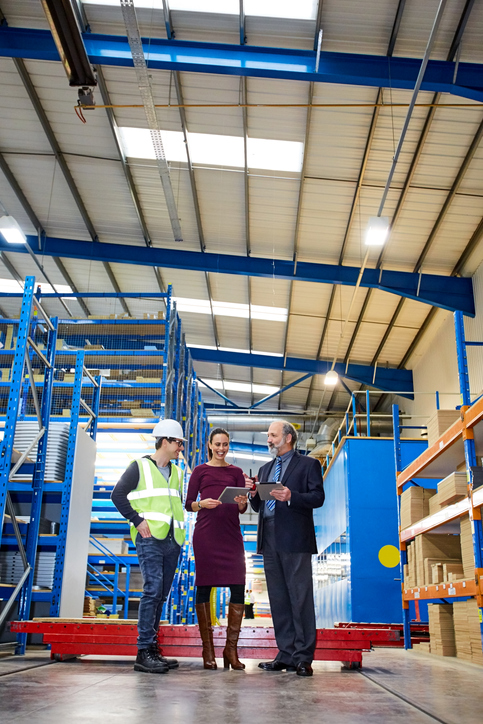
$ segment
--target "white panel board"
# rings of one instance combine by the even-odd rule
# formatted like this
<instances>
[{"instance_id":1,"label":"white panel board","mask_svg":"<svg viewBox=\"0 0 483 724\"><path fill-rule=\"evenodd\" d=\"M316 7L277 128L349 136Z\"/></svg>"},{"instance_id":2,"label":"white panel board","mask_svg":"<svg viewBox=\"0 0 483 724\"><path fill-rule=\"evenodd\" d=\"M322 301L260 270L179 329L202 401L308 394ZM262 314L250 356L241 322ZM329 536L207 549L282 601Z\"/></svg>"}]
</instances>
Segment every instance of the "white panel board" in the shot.
<instances>
[{"instance_id":1,"label":"white panel board","mask_svg":"<svg viewBox=\"0 0 483 724\"><path fill-rule=\"evenodd\" d=\"M85 582L89 543L93 489L95 474L96 442L78 425L70 505L64 563L64 567L59 615L63 618L82 618L85 593Z\"/></svg>"}]
</instances>

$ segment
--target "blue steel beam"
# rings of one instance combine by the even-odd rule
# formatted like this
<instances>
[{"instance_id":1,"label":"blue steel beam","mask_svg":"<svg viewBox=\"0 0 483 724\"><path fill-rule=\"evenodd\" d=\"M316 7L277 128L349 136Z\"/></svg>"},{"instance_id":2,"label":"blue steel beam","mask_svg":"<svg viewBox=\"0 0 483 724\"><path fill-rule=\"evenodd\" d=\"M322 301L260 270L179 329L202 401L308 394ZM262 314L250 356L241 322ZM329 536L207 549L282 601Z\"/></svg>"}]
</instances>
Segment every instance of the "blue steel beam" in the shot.
<instances>
[{"instance_id":1,"label":"blue steel beam","mask_svg":"<svg viewBox=\"0 0 483 724\"><path fill-rule=\"evenodd\" d=\"M324 375L331 369L332 361L328 360L316 360L288 357L284 361L283 357L246 353L229 352L204 348L196 348L188 346L189 350L193 360L221 364L225 364L266 369L272 369L297 372L308 374L319 374ZM398 393L412 400L413 386L412 370L397 369L380 367L375 368L371 366L351 363L347 366L343 363L336 363L335 370L340 376L388 392Z\"/></svg>"},{"instance_id":2,"label":"blue steel beam","mask_svg":"<svg viewBox=\"0 0 483 724\"><path fill-rule=\"evenodd\" d=\"M46 237L41 240L42 248L38 251L37 237L28 237L35 254L56 257L86 259L93 261L123 263L157 267L186 269L204 272L211 272L309 282L355 286L360 272L359 267L298 261L295 266L293 261L212 253L207 253L119 244L115 244ZM475 310L472 280L466 277L455 277L365 268L360 287L374 288L452 311L460 311L469 316L475 316ZM11 245L0 240L0 251L12 251ZM23 244L15 248L16 253L27 253Z\"/></svg>"},{"instance_id":3,"label":"blue steel beam","mask_svg":"<svg viewBox=\"0 0 483 724\"><path fill-rule=\"evenodd\" d=\"M278 391L267 396L252 405L249 409L253 409L276 397L281 395L287 390L313 376L312 373L309 373L286 385L278 390Z\"/></svg>"},{"instance_id":4,"label":"blue steel beam","mask_svg":"<svg viewBox=\"0 0 483 724\"><path fill-rule=\"evenodd\" d=\"M315 72L316 51L168 40L149 38L142 40L150 69L256 77L329 83L405 89L413 90L421 63L419 59L345 53L321 52L318 72ZM483 102L483 65L475 63L459 63L454 84L455 66L453 62L431 60L428 64L421 90L448 93ZM59 56L50 31L0 26L0 56L36 60L59 61ZM90 62L94 65L134 67L127 37L84 33L83 38Z\"/></svg>"}]
</instances>

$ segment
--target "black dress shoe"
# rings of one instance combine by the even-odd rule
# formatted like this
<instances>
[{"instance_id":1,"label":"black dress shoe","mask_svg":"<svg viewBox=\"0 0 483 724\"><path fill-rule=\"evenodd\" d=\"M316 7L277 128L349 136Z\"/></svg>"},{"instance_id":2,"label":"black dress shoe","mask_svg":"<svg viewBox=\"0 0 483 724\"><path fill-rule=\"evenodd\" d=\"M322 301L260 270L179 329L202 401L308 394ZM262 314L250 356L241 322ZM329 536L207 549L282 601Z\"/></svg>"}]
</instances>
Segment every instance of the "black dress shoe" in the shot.
<instances>
[{"instance_id":1,"label":"black dress shoe","mask_svg":"<svg viewBox=\"0 0 483 724\"><path fill-rule=\"evenodd\" d=\"M292 665L286 664L277 660L267 662L259 662L258 667L265 671L279 671L286 670L290 672L296 671L296 667Z\"/></svg>"},{"instance_id":2,"label":"black dress shoe","mask_svg":"<svg viewBox=\"0 0 483 724\"><path fill-rule=\"evenodd\" d=\"M297 665L296 669L296 673L297 675L306 677L313 676L313 670L311 664L306 662L301 662Z\"/></svg>"}]
</instances>

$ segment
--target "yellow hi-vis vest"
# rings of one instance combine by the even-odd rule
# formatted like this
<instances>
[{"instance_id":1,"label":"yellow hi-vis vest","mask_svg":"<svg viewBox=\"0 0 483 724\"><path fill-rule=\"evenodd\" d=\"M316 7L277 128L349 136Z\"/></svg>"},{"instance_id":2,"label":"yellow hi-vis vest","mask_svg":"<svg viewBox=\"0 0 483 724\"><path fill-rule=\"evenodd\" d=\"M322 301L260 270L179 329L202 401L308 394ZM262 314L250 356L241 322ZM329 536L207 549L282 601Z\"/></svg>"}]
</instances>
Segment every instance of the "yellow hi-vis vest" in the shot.
<instances>
[{"instance_id":1,"label":"yellow hi-vis vest","mask_svg":"<svg viewBox=\"0 0 483 724\"><path fill-rule=\"evenodd\" d=\"M168 481L158 469L155 463L145 458L136 461L139 469L139 481L136 489L129 493L127 497L135 511L147 521L153 537L160 539L165 539L169 532L172 521L173 523L175 540L181 547L185 538L184 512L181 495L183 480L183 471L177 466L171 463L171 473ZM137 528L131 522L131 538L135 544L137 534Z\"/></svg>"}]
</instances>

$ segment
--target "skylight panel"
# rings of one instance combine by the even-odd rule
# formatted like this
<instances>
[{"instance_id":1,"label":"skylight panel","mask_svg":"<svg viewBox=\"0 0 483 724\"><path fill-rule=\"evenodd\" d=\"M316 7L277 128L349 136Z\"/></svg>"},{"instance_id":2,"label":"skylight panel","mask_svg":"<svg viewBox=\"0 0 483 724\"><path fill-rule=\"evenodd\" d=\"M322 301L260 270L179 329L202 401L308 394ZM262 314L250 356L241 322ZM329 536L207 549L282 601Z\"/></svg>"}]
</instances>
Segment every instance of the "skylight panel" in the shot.
<instances>
[{"instance_id":1,"label":"skylight panel","mask_svg":"<svg viewBox=\"0 0 483 724\"><path fill-rule=\"evenodd\" d=\"M295 2L292 0L244 0L245 15L252 16L312 20L316 19L317 9L317 0L298 0Z\"/></svg>"},{"instance_id":2,"label":"skylight panel","mask_svg":"<svg viewBox=\"0 0 483 724\"><path fill-rule=\"evenodd\" d=\"M249 319L250 315L250 306L246 304L212 301L213 313L216 315L243 318ZM280 322L284 322L287 320L288 310L284 308L251 305L251 315L252 319ZM211 306L209 300L194 299L177 297L173 297L179 312L190 312L200 314L211 314Z\"/></svg>"},{"instance_id":3,"label":"skylight panel","mask_svg":"<svg viewBox=\"0 0 483 724\"><path fill-rule=\"evenodd\" d=\"M243 392L268 395L277 393L280 389L280 387L269 385L254 384L235 381L224 380L203 378L204 382L214 389L221 390ZM200 386L205 386L200 380L199 382Z\"/></svg>"},{"instance_id":4,"label":"skylight panel","mask_svg":"<svg viewBox=\"0 0 483 724\"><path fill-rule=\"evenodd\" d=\"M279 140L252 138L248 138L247 147L247 161L249 168L264 169L268 170L281 171L301 172L303 160L303 143Z\"/></svg>"},{"instance_id":5,"label":"skylight panel","mask_svg":"<svg viewBox=\"0 0 483 724\"><path fill-rule=\"evenodd\" d=\"M315 20L317 11L317 0L299 0L295 3L291 0L244 0L245 15L259 17L274 17L292 19ZM179 11L239 15L239 0L170 0L169 4L171 10ZM134 0L134 5L139 8L163 9L163 0ZM91 4L115 6L120 6L119 0L83 0L83 4Z\"/></svg>"},{"instance_id":6,"label":"skylight panel","mask_svg":"<svg viewBox=\"0 0 483 724\"><path fill-rule=\"evenodd\" d=\"M49 283L40 282L35 285L35 290L37 290L37 286L41 286L41 294L50 294L54 293L63 294L72 294L72 288L67 285L56 284L53 288ZM0 291L6 293L20 293L23 289L23 283L21 286L16 280L10 279L0 279Z\"/></svg>"},{"instance_id":7,"label":"skylight panel","mask_svg":"<svg viewBox=\"0 0 483 724\"><path fill-rule=\"evenodd\" d=\"M303 143L298 142L268 139L248 138L247 148L248 156L248 166L252 168L278 171L301 172L303 157ZM235 167L233 168L244 168L244 142L242 137L213 134L188 133L192 161L196 164ZM156 160L155 153L149 129L121 127L120 132L123 147L127 157ZM186 149L182 132L162 130L161 135L167 160L171 162L187 162Z\"/></svg>"},{"instance_id":8,"label":"skylight panel","mask_svg":"<svg viewBox=\"0 0 483 724\"><path fill-rule=\"evenodd\" d=\"M130 127L120 127L120 132L122 144L126 154L129 157L155 160L156 158L151 133L149 129ZM187 163L187 157L183 134L180 132L162 130L161 133L162 140L166 157L170 162L182 162Z\"/></svg>"}]
</instances>

